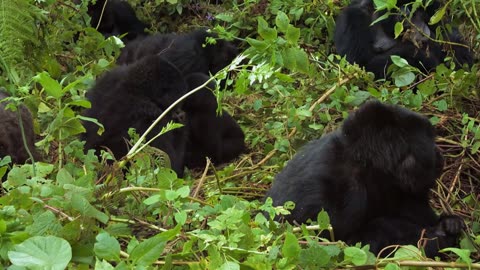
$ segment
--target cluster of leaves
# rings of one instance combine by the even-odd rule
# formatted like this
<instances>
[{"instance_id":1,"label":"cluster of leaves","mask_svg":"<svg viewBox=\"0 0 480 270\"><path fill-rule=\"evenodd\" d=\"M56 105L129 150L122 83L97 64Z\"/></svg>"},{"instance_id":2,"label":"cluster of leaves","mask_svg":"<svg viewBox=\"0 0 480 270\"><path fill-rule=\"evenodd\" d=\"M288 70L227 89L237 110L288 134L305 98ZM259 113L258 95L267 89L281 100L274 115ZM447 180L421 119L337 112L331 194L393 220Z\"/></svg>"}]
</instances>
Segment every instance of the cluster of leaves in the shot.
<instances>
[{"instance_id":1,"label":"cluster of leaves","mask_svg":"<svg viewBox=\"0 0 480 270\"><path fill-rule=\"evenodd\" d=\"M415 246L396 247L386 259L378 259L369 252L369 246L349 246L323 237L332 232L327 214L323 212L308 226L296 227L275 222L266 216L286 213L289 206L273 208L271 201L247 200L261 198L273 177L305 142L335 128L351 109L372 97L429 113L432 123L444 128L441 141L451 147L448 155L453 173L442 176L444 190L453 190L457 178L467 179L474 185L480 186L479 173L480 122L478 112L478 65L467 71L441 65L434 74L425 77L400 58L393 58L392 81L374 81L372 75L335 54L332 44L334 17L345 3L310 0L247 0L215 5L217 29L222 35L243 41L244 55L230 69L232 75L227 83L233 90L218 93L226 108L238 119L245 131L251 153L218 171L211 167L205 176L190 172L185 179L177 179L176 175L163 167L163 162L153 150L147 148L134 155L127 166L122 162L106 162L108 154L101 160L91 151L85 153L78 135L84 131L81 120L96 121L81 117L81 110L90 106L84 94L99 75L112 67L122 45L116 37L106 39L87 24L86 1L79 4L69 1L38 1L16 0L0 2L1 6L22 5L22 14L43 14L23 25L30 28L17 49L15 62L0 62L1 72L7 75L0 85L22 99L34 114L36 131L43 138L36 144L45 156L41 163L11 166L8 156L0 161L0 172L11 169L2 184L4 190L0 200L0 265L14 269L63 269L67 267L83 269L169 269L173 268L208 269L309 269L363 266L390 269L452 266L438 262L426 261L420 250ZM480 244L480 208L474 192L445 196L452 210L471 209L468 236L462 240L461 249L448 249L457 256L456 267L479 267L471 262L480 255L471 252ZM169 6L168 12L188 22L197 20L182 9L196 5L198 1L158 1L130 1L139 11L141 19L151 18L158 7ZM0 28L0 40L17 41L18 37L3 31L8 23L15 24L25 17L19 16L19 20L3 18ZM468 7L463 15L470 18L477 6L466 0L452 0L451 5ZM377 6L394 8L396 2L376 0ZM471 44L477 48L480 31L476 31L477 38ZM162 19L151 23L159 25Z\"/></svg>"}]
</instances>

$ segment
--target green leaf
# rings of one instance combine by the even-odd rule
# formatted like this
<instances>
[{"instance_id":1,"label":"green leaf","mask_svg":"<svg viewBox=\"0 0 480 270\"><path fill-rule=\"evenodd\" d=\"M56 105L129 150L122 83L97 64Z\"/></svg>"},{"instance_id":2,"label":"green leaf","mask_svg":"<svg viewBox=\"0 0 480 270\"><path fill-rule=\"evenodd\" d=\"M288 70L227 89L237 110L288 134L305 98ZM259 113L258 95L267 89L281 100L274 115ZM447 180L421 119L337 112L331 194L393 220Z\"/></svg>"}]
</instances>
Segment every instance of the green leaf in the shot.
<instances>
[{"instance_id":1,"label":"green leaf","mask_svg":"<svg viewBox=\"0 0 480 270\"><path fill-rule=\"evenodd\" d=\"M438 9L434 15L430 18L429 25L433 25L439 22L444 17L446 10L446 9L448 6L448 4L444 4L442 8ZM446 2L449 3L451 2Z\"/></svg>"},{"instance_id":2,"label":"green leaf","mask_svg":"<svg viewBox=\"0 0 480 270\"><path fill-rule=\"evenodd\" d=\"M399 22L397 22L394 27L394 31L395 39L398 38L398 37L403 31L404 30L403 21Z\"/></svg>"},{"instance_id":3,"label":"green leaf","mask_svg":"<svg viewBox=\"0 0 480 270\"><path fill-rule=\"evenodd\" d=\"M323 267L327 266L331 259L331 257L327 252L324 247L321 246L317 244L314 245L307 248L308 249L301 250L299 257L300 264L302 267L302 269L319 269Z\"/></svg>"},{"instance_id":4,"label":"green leaf","mask_svg":"<svg viewBox=\"0 0 480 270\"><path fill-rule=\"evenodd\" d=\"M395 65L401 68L404 67L405 67L409 66L408 61L407 61L399 56L395 55L392 55L391 58L392 61L394 65Z\"/></svg>"},{"instance_id":5,"label":"green leaf","mask_svg":"<svg viewBox=\"0 0 480 270\"><path fill-rule=\"evenodd\" d=\"M110 261L118 261L120 258L120 245L117 239L108 233L104 231L101 231L96 237L96 242L94 245L94 249L95 255L99 257L100 258Z\"/></svg>"},{"instance_id":6,"label":"green leaf","mask_svg":"<svg viewBox=\"0 0 480 270\"><path fill-rule=\"evenodd\" d=\"M317 220L320 230L324 230L329 228L330 223L330 219L328 213L325 211L323 210L319 212L317 216Z\"/></svg>"},{"instance_id":7,"label":"green leaf","mask_svg":"<svg viewBox=\"0 0 480 270\"><path fill-rule=\"evenodd\" d=\"M285 37L288 43L292 45L296 45L297 44L300 37L300 28L297 28L291 25L288 25Z\"/></svg>"},{"instance_id":8,"label":"green leaf","mask_svg":"<svg viewBox=\"0 0 480 270\"><path fill-rule=\"evenodd\" d=\"M184 186L180 188L176 191L178 195L182 198L187 198L190 194L190 187L188 186Z\"/></svg>"},{"instance_id":9,"label":"green leaf","mask_svg":"<svg viewBox=\"0 0 480 270\"><path fill-rule=\"evenodd\" d=\"M36 236L26 240L21 244L14 246L13 251L8 251L8 257L11 263L16 266L27 267L33 269L64 270L72 258L72 250L70 244L65 240L61 238L53 236Z\"/></svg>"},{"instance_id":10,"label":"green leaf","mask_svg":"<svg viewBox=\"0 0 480 270\"><path fill-rule=\"evenodd\" d=\"M294 260L296 260L301 250L300 246L297 239L293 233L289 232L287 232L285 238L284 244L282 248L282 251L283 257L288 258Z\"/></svg>"},{"instance_id":11,"label":"green leaf","mask_svg":"<svg viewBox=\"0 0 480 270\"><path fill-rule=\"evenodd\" d=\"M182 212L178 212L174 214L174 216L175 220L178 224L183 225L186 223L187 215L186 211L180 211Z\"/></svg>"},{"instance_id":12,"label":"green leaf","mask_svg":"<svg viewBox=\"0 0 480 270\"><path fill-rule=\"evenodd\" d=\"M226 262L217 269L221 270L240 270L240 266L239 264L234 262L229 261L227 262Z\"/></svg>"},{"instance_id":13,"label":"green leaf","mask_svg":"<svg viewBox=\"0 0 480 270\"><path fill-rule=\"evenodd\" d=\"M415 81L415 74L407 69L402 69L394 72L392 75L394 82L397 87L401 87L409 85Z\"/></svg>"},{"instance_id":14,"label":"green leaf","mask_svg":"<svg viewBox=\"0 0 480 270\"><path fill-rule=\"evenodd\" d=\"M149 266L158 259L166 245L167 241L172 239L181 231L181 226L176 226L175 228L165 232L163 232L142 242L136 246L132 251L130 255L130 259L134 266Z\"/></svg>"},{"instance_id":15,"label":"green leaf","mask_svg":"<svg viewBox=\"0 0 480 270\"><path fill-rule=\"evenodd\" d=\"M466 249L452 248L446 248L441 250L442 251L449 251L455 253L458 257L459 255L460 259L470 267L471 267L472 261L471 257L470 259L471 251Z\"/></svg>"},{"instance_id":16,"label":"green leaf","mask_svg":"<svg viewBox=\"0 0 480 270\"><path fill-rule=\"evenodd\" d=\"M394 257L395 259L404 260L415 260L419 258L420 258L421 254L420 250L416 247L412 245L407 245L399 248L395 253Z\"/></svg>"},{"instance_id":17,"label":"green leaf","mask_svg":"<svg viewBox=\"0 0 480 270\"><path fill-rule=\"evenodd\" d=\"M108 216L104 213L98 210L89 203L87 199L86 199L82 196L78 194L73 194L71 199L71 203L72 207L83 215L87 217L91 217L95 218L101 222L105 224L108 222Z\"/></svg>"},{"instance_id":18,"label":"green leaf","mask_svg":"<svg viewBox=\"0 0 480 270\"><path fill-rule=\"evenodd\" d=\"M269 27L267 22L262 17L258 17L258 33L264 40L271 41L275 41L277 37L277 31L274 29Z\"/></svg>"},{"instance_id":19,"label":"green leaf","mask_svg":"<svg viewBox=\"0 0 480 270\"><path fill-rule=\"evenodd\" d=\"M36 82L40 83L45 90L47 94L53 97L59 99L62 95L62 87L56 80L52 79L48 73L47 72L43 72L38 74L33 78Z\"/></svg>"},{"instance_id":20,"label":"green leaf","mask_svg":"<svg viewBox=\"0 0 480 270\"><path fill-rule=\"evenodd\" d=\"M355 247L348 247L344 249L345 258L349 260L350 260L355 266L364 265L367 261L368 256L367 256L366 252L359 248Z\"/></svg>"},{"instance_id":21,"label":"green leaf","mask_svg":"<svg viewBox=\"0 0 480 270\"><path fill-rule=\"evenodd\" d=\"M251 46L257 50L259 51L263 51L267 49L269 45L268 43L264 41L260 41L255 39L250 38L246 38L246 40L249 44Z\"/></svg>"},{"instance_id":22,"label":"green leaf","mask_svg":"<svg viewBox=\"0 0 480 270\"><path fill-rule=\"evenodd\" d=\"M285 33L287 31L287 27L289 26L290 21L288 17L284 12L280 11L278 11L275 21L276 25L280 31Z\"/></svg>"},{"instance_id":23,"label":"green leaf","mask_svg":"<svg viewBox=\"0 0 480 270\"><path fill-rule=\"evenodd\" d=\"M385 266L384 270L399 270L401 269L397 264L393 263L389 263Z\"/></svg>"}]
</instances>

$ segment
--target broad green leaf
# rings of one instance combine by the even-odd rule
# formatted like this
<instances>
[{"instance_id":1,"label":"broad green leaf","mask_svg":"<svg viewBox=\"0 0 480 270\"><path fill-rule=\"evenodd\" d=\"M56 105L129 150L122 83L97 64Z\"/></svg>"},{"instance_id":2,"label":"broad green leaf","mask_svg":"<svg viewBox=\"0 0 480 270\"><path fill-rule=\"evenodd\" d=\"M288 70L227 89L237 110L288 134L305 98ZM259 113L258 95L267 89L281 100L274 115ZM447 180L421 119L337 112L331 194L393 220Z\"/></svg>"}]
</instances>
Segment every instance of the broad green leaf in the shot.
<instances>
[{"instance_id":1,"label":"broad green leaf","mask_svg":"<svg viewBox=\"0 0 480 270\"><path fill-rule=\"evenodd\" d=\"M402 69L394 72L392 75L394 82L397 87L401 87L409 85L415 81L415 74L407 69Z\"/></svg>"},{"instance_id":2,"label":"broad green leaf","mask_svg":"<svg viewBox=\"0 0 480 270\"><path fill-rule=\"evenodd\" d=\"M62 92L62 87L56 80L52 79L48 73L47 72L43 72L38 74L34 77L34 80L42 85L47 94L57 99L61 97L63 93Z\"/></svg>"},{"instance_id":3,"label":"broad green leaf","mask_svg":"<svg viewBox=\"0 0 480 270\"><path fill-rule=\"evenodd\" d=\"M175 221L179 224L182 225L184 225L186 221L187 217L187 213L184 211L180 211L182 212L178 212L174 214Z\"/></svg>"},{"instance_id":4,"label":"broad green leaf","mask_svg":"<svg viewBox=\"0 0 480 270\"><path fill-rule=\"evenodd\" d=\"M221 270L240 270L240 265L237 263L229 261L230 262L226 262L217 269Z\"/></svg>"},{"instance_id":5,"label":"broad green leaf","mask_svg":"<svg viewBox=\"0 0 480 270\"><path fill-rule=\"evenodd\" d=\"M325 211L323 210L319 212L317 216L317 222L319 226L320 230L324 230L329 228L330 223L330 219L328 213Z\"/></svg>"},{"instance_id":6,"label":"broad green leaf","mask_svg":"<svg viewBox=\"0 0 480 270\"><path fill-rule=\"evenodd\" d=\"M416 260L422 256L420 250L416 247L412 245L407 245L399 248L395 253L394 257L395 259L404 260Z\"/></svg>"},{"instance_id":7,"label":"broad green leaf","mask_svg":"<svg viewBox=\"0 0 480 270\"><path fill-rule=\"evenodd\" d=\"M284 12L280 11L278 11L275 21L276 25L280 31L285 33L287 31L287 27L289 26L290 21L288 17Z\"/></svg>"},{"instance_id":8,"label":"broad green leaf","mask_svg":"<svg viewBox=\"0 0 480 270\"><path fill-rule=\"evenodd\" d=\"M393 263L388 263L385 267L384 269L387 270L399 270L401 269L397 264Z\"/></svg>"},{"instance_id":9,"label":"broad green leaf","mask_svg":"<svg viewBox=\"0 0 480 270\"><path fill-rule=\"evenodd\" d=\"M269 27L267 22L262 17L258 17L258 33L264 40L271 41L275 41L277 37L277 31L274 29Z\"/></svg>"},{"instance_id":10,"label":"broad green leaf","mask_svg":"<svg viewBox=\"0 0 480 270\"><path fill-rule=\"evenodd\" d=\"M16 266L27 267L33 269L64 270L72 258L72 250L70 244L65 240L61 238L53 236L36 236L26 240L22 243L14 246L13 251L8 251L8 257L11 263Z\"/></svg>"},{"instance_id":11,"label":"broad green leaf","mask_svg":"<svg viewBox=\"0 0 480 270\"><path fill-rule=\"evenodd\" d=\"M392 61L394 65L395 65L402 68L403 67L409 66L408 61L407 61L399 56L395 55L392 55L391 58Z\"/></svg>"},{"instance_id":12,"label":"broad green leaf","mask_svg":"<svg viewBox=\"0 0 480 270\"><path fill-rule=\"evenodd\" d=\"M327 266L331 259L330 255L327 252L324 247L317 244L311 246L306 249L301 250L301 251L299 255L299 260L300 264L302 267L302 269L319 269L323 267Z\"/></svg>"},{"instance_id":13,"label":"broad green leaf","mask_svg":"<svg viewBox=\"0 0 480 270\"><path fill-rule=\"evenodd\" d=\"M296 45L297 44L300 37L300 28L297 28L291 25L288 25L285 37L288 43L292 45Z\"/></svg>"},{"instance_id":14,"label":"broad green leaf","mask_svg":"<svg viewBox=\"0 0 480 270\"><path fill-rule=\"evenodd\" d=\"M83 215L87 217L91 217L95 218L101 222L105 224L108 222L108 216L104 213L98 210L89 203L87 199L86 199L82 196L78 194L73 194L71 199L71 203L72 207Z\"/></svg>"},{"instance_id":15,"label":"broad green leaf","mask_svg":"<svg viewBox=\"0 0 480 270\"><path fill-rule=\"evenodd\" d=\"M187 198L190 194L190 187L188 186L184 186L180 188L176 191L178 195L182 198Z\"/></svg>"},{"instance_id":16,"label":"broad green leaf","mask_svg":"<svg viewBox=\"0 0 480 270\"><path fill-rule=\"evenodd\" d=\"M446 248L441 250L442 251L449 251L454 253L458 256L459 256L461 260L469 266L471 266L472 262L472 261L471 257L470 259L471 251L466 249L452 248Z\"/></svg>"},{"instance_id":17,"label":"broad green leaf","mask_svg":"<svg viewBox=\"0 0 480 270\"><path fill-rule=\"evenodd\" d=\"M360 265L364 265L367 261L368 256L367 256L366 252L359 248L355 247L348 247L344 249L345 257L345 258L351 261L354 265L358 266Z\"/></svg>"},{"instance_id":18,"label":"broad green leaf","mask_svg":"<svg viewBox=\"0 0 480 270\"><path fill-rule=\"evenodd\" d=\"M282 247L282 251L283 257L288 258L292 260L296 260L301 250L300 246L297 239L293 233L289 232L287 232L285 236L285 240L283 245Z\"/></svg>"},{"instance_id":19,"label":"broad green leaf","mask_svg":"<svg viewBox=\"0 0 480 270\"><path fill-rule=\"evenodd\" d=\"M120 245L117 239L106 232L102 230L96 237L96 241L94 245L94 251L96 256L103 259L110 261L118 261L120 258Z\"/></svg>"},{"instance_id":20,"label":"broad green leaf","mask_svg":"<svg viewBox=\"0 0 480 270\"><path fill-rule=\"evenodd\" d=\"M165 232L163 232L142 242L136 246L132 251L130 255L130 259L134 266L149 266L158 259L162 252L167 242L175 237L181 230L181 226L176 226L175 228Z\"/></svg>"},{"instance_id":21,"label":"broad green leaf","mask_svg":"<svg viewBox=\"0 0 480 270\"><path fill-rule=\"evenodd\" d=\"M268 43L264 41L260 41L255 39L250 38L246 38L246 40L249 44L250 45L255 48L255 49L259 51L263 51L267 49L269 45Z\"/></svg>"}]
</instances>

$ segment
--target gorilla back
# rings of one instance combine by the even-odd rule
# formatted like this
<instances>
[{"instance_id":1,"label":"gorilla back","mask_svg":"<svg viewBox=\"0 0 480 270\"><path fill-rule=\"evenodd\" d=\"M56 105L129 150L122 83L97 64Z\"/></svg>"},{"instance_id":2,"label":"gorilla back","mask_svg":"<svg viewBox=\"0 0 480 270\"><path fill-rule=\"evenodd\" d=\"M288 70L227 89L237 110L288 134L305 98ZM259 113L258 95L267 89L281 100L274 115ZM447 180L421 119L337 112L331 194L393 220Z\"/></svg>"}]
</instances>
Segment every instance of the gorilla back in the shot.
<instances>
[{"instance_id":1,"label":"gorilla back","mask_svg":"<svg viewBox=\"0 0 480 270\"><path fill-rule=\"evenodd\" d=\"M128 128L135 128L138 134L142 134L165 109L186 92L187 86L180 71L170 63L157 55L151 55L129 66L120 66L108 72L96 81L96 85L89 91L87 95L93 106L83 114L88 117L95 118L104 125L105 131L101 136L97 134L98 127L91 122L84 122L86 130L84 137L86 141L86 149L105 147L110 149L116 158L121 158L127 153L128 147L126 140L128 140ZM151 145L164 151L169 155L173 169L179 176L183 175L184 156L186 140L186 132L184 128L179 128L164 134L154 141ZM176 120L173 113L169 113L150 133L147 139L152 137L160 132L162 127L172 120Z\"/></svg>"},{"instance_id":2,"label":"gorilla back","mask_svg":"<svg viewBox=\"0 0 480 270\"><path fill-rule=\"evenodd\" d=\"M218 39L215 44L206 44L206 37L216 37L216 35L209 33L204 29L200 29L189 33L183 34L158 34L141 39L128 44L123 50L117 62L119 64L130 64L148 55L159 54L179 68L185 76L192 73L199 72L208 75L210 73L214 74L229 64L237 56L238 52L235 46L227 41Z\"/></svg>"},{"instance_id":3,"label":"gorilla back","mask_svg":"<svg viewBox=\"0 0 480 270\"><path fill-rule=\"evenodd\" d=\"M454 245L464 222L455 216L438 217L428 203L428 195L443 167L443 158L436 147L434 139L434 130L427 118L401 107L374 102L368 102L347 118L341 128L306 145L302 151L297 154L277 176L266 196L272 198L274 205L282 205L288 201L293 201L296 205L289 216L284 217L289 221L305 222L309 219L316 220L318 212L323 209L328 212L336 237L350 244L361 242L370 245L372 252L377 253L386 246L397 244L416 244L420 237L422 229L427 229L426 237L438 239L427 243L426 250L428 256L435 256L439 248Z\"/></svg>"}]
</instances>

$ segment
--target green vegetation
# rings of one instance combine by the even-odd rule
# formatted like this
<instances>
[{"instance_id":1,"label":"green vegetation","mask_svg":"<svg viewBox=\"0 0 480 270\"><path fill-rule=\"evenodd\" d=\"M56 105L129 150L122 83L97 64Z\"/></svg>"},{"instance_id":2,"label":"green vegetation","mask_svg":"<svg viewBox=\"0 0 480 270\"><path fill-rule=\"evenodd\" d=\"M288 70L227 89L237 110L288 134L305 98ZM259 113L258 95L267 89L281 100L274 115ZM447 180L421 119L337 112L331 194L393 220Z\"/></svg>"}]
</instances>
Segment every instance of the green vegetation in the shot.
<instances>
[{"instance_id":1,"label":"green vegetation","mask_svg":"<svg viewBox=\"0 0 480 270\"><path fill-rule=\"evenodd\" d=\"M243 126L250 151L229 165L214 168L211 164L204 172L190 171L183 180L160 166L164 160L149 147L130 155L131 159L110 163L107 152L100 161L91 150L86 155L78 135L83 132L81 110L90 106L84 95L99 75L113 67L121 49L119 39L112 37L106 39L90 26L85 3L78 5L68 0L0 0L0 85L31 110L39 139L37 146L44 159L33 164L11 165L8 157L0 160L0 175L12 166L4 181L0 201L0 269L173 269L299 269L346 268L425 269L429 267L471 267L479 269L480 221L480 73L478 64L468 70L454 70L442 64L433 74L423 74L399 60L395 62L392 81L374 81L372 75L335 54L333 43L334 17L348 1L318 0L236 0L214 5L214 1L173 0L131 1L140 19L150 24L152 32L184 31L200 26L209 26L221 35L240 42L244 60L238 61L216 76L225 78L232 91L217 92L221 104ZM330 229L328 215L322 212L312 224L299 227L268 221L260 212L283 212L287 210L260 202L275 175L304 143L334 129L350 111L371 97L410 108L428 115L439 131L438 143L446 158L446 166L431 203L441 212L454 212L465 218L468 227L459 248L450 248L453 264L427 260L415 246L400 247L386 258L375 258L365 245L347 246L343 243L318 237L321 231ZM461 24L461 28L478 59L480 44L480 2L473 0L450 0L439 15Z\"/></svg>"}]
</instances>

